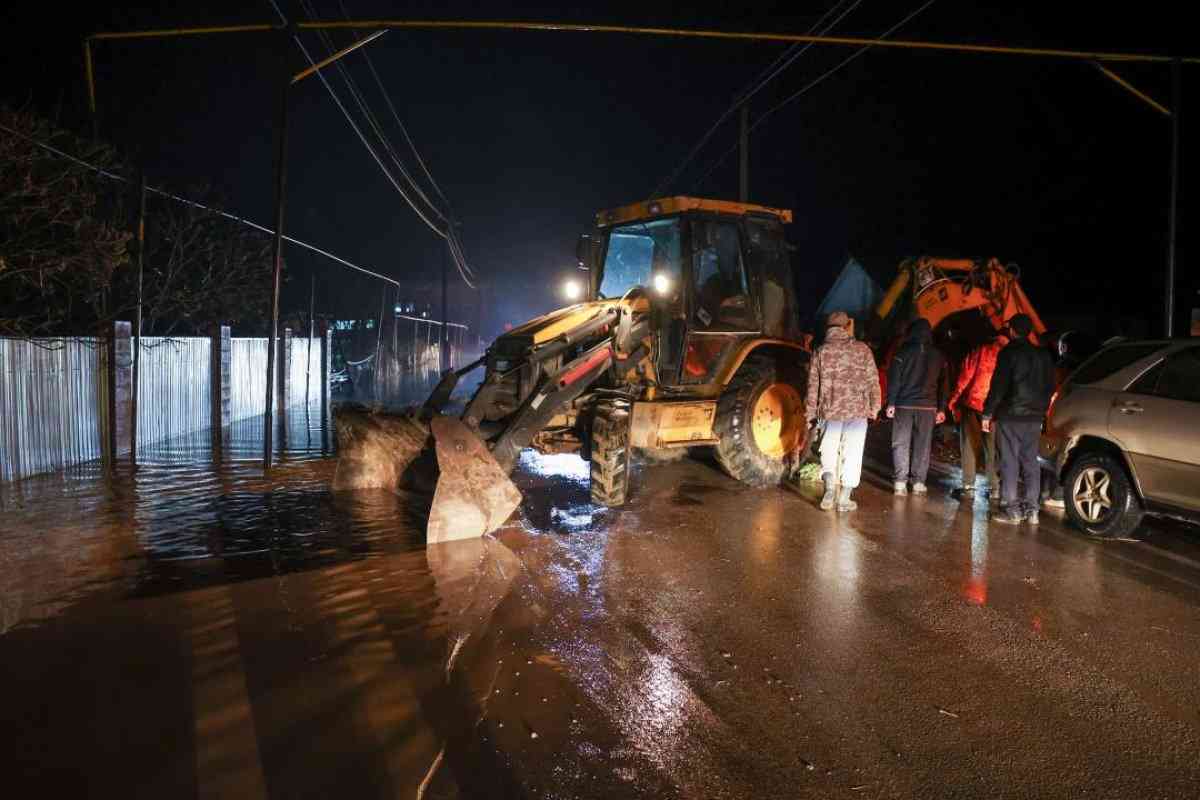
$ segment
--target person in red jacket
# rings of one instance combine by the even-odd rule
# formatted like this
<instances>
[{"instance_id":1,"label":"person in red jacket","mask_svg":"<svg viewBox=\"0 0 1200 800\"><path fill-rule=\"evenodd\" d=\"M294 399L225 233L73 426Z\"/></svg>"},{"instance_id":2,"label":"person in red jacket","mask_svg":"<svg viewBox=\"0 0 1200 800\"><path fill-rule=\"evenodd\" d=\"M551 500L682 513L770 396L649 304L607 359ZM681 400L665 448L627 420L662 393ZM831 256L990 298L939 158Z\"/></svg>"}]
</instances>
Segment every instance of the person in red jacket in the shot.
<instances>
[{"instance_id":1,"label":"person in red jacket","mask_svg":"<svg viewBox=\"0 0 1200 800\"><path fill-rule=\"evenodd\" d=\"M995 425L991 432L982 432L982 414L999 353L1008 343L1008 338L1001 334L970 352L963 361L955 387L948 404L950 411L959 422L962 469L962 485L956 494L963 499L971 499L974 495L978 463L983 459L989 483L989 493L992 504L998 503L1000 498L996 452Z\"/></svg>"}]
</instances>

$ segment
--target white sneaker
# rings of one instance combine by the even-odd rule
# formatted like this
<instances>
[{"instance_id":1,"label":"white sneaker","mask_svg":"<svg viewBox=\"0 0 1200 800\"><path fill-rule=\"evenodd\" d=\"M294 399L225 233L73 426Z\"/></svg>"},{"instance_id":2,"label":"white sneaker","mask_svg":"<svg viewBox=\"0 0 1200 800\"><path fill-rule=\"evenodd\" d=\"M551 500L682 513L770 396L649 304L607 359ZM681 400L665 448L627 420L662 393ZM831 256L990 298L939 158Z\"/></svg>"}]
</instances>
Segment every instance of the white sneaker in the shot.
<instances>
[{"instance_id":1,"label":"white sneaker","mask_svg":"<svg viewBox=\"0 0 1200 800\"><path fill-rule=\"evenodd\" d=\"M925 484L921 482L915 482L912 487L912 494L917 495L922 495L927 494L927 488Z\"/></svg>"},{"instance_id":2,"label":"white sneaker","mask_svg":"<svg viewBox=\"0 0 1200 800\"><path fill-rule=\"evenodd\" d=\"M904 496L908 494L908 490L906 482L902 481L894 481L894 495L899 496Z\"/></svg>"}]
</instances>

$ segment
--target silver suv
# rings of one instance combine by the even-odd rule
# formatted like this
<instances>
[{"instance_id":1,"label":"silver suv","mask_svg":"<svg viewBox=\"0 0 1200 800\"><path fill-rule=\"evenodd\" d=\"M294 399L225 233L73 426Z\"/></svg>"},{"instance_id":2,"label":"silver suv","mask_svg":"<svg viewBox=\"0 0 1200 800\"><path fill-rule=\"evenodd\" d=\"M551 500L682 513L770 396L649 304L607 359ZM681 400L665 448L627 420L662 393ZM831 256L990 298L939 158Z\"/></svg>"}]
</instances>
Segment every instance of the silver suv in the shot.
<instances>
[{"instance_id":1,"label":"silver suv","mask_svg":"<svg viewBox=\"0 0 1200 800\"><path fill-rule=\"evenodd\" d=\"M1089 534L1101 537L1127 537L1136 529L1145 513L1158 513L1200 521L1200 341L1195 340L1126 341L1105 348L1078 367L1062 385L1052 401L1041 443L1041 456L1046 469L1052 469L1062 482L1066 512L1073 522Z\"/></svg>"}]
</instances>

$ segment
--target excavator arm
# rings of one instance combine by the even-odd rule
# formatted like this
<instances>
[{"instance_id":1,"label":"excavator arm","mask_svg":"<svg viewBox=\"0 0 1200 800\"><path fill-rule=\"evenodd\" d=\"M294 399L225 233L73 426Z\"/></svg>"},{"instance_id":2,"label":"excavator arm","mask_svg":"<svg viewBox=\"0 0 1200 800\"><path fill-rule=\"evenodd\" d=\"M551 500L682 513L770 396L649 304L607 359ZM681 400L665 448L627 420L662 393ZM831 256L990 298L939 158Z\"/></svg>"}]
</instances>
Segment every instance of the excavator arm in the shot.
<instances>
[{"instance_id":1,"label":"excavator arm","mask_svg":"<svg viewBox=\"0 0 1200 800\"><path fill-rule=\"evenodd\" d=\"M963 312L977 310L997 332L1005 328L1007 320L1019 313L1027 314L1033 321L1035 335L1040 336L1045 333L1046 327L1019 283L1019 272L1015 265L1005 266L994 258L982 263L968 259L940 259L924 257L907 260L901 264L897 276L877 307L874 323L877 329L885 330L889 319L901 315L896 313L904 303L907 289L913 315L925 318L935 330L947 319Z\"/></svg>"}]
</instances>

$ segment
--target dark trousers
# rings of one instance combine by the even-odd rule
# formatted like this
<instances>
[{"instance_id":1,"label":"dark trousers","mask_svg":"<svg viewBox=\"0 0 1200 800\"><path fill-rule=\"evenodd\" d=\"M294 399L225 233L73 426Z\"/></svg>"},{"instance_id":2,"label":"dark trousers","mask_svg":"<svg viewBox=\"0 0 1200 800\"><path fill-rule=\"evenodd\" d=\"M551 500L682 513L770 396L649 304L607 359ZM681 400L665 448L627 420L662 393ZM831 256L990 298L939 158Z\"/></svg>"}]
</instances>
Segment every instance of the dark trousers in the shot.
<instances>
[{"instance_id":1,"label":"dark trousers","mask_svg":"<svg viewBox=\"0 0 1200 800\"><path fill-rule=\"evenodd\" d=\"M1003 498L1009 510L1024 513L1037 510L1040 491L1040 468L1038 462L1038 454L1041 421L1002 420L998 426L997 434L999 443ZM1018 505L1018 474L1025 484Z\"/></svg>"},{"instance_id":2,"label":"dark trousers","mask_svg":"<svg viewBox=\"0 0 1200 800\"><path fill-rule=\"evenodd\" d=\"M896 408L892 429L892 447L895 482L904 482L910 479L914 482L924 483L927 477L930 458L931 441L935 418L935 410Z\"/></svg>"},{"instance_id":3,"label":"dark trousers","mask_svg":"<svg viewBox=\"0 0 1200 800\"><path fill-rule=\"evenodd\" d=\"M977 465L982 459L989 484L989 488L992 493L998 492L995 430L999 427L999 423L993 420L993 433L982 432L982 412L963 407L960 428L960 445L962 464L963 487L974 486L977 474Z\"/></svg>"}]
</instances>

